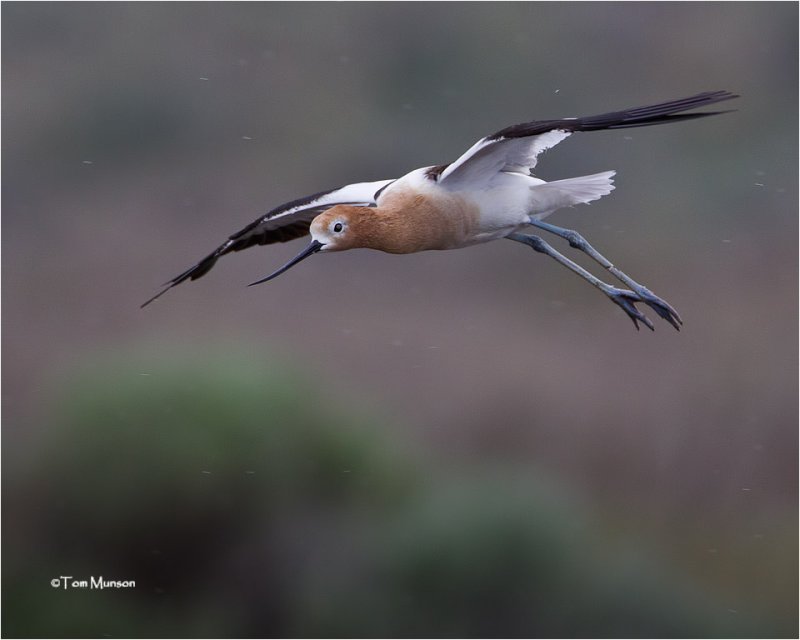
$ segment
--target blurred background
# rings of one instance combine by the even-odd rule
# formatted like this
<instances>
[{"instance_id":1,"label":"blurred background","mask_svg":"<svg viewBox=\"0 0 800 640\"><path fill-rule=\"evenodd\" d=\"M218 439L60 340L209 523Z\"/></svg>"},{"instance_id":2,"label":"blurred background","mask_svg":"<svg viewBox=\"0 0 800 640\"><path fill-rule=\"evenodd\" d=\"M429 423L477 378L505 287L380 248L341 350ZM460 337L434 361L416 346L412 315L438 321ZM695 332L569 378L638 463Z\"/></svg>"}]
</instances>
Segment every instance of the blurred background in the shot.
<instances>
[{"instance_id":1,"label":"blurred background","mask_svg":"<svg viewBox=\"0 0 800 640\"><path fill-rule=\"evenodd\" d=\"M2 7L3 171L3 635L7 637L456 636L654 637L797 636L797 590L798 5L791 3L378 3L4 3ZM560 212L551 221L581 231L599 250L678 309L686 323L680 334L664 323L638 333L619 308L556 263L515 243L498 242L459 251L398 256L362 251L313 258L267 286L245 287L297 253L304 241L252 250L226 258L204 279L180 286L143 311L137 307L159 287L252 220L282 202L345 183L397 177L414 168L451 161L480 137L521 120L596 114L719 88L740 93L732 114L677 125L575 136L546 155L536 173L548 180L616 169L617 191L597 203ZM52 589L58 576L135 580L136 588L98 591ZM552 244L590 266L555 237Z\"/></svg>"}]
</instances>

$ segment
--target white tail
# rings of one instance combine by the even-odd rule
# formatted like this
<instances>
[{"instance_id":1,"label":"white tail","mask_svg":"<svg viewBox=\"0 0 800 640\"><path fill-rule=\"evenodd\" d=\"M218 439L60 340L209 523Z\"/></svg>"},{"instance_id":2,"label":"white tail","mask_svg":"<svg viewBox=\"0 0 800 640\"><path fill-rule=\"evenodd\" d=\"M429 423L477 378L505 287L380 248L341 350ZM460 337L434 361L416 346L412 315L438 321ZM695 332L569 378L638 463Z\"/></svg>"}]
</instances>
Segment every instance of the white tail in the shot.
<instances>
[{"instance_id":1,"label":"white tail","mask_svg":"<svg viewBox=\"0 0 800 640\"><path fill-rule=\"evenodd\" d=\"M614 189L613 178L615 171L609 171L600 173L539 184L531 187L531 208L530 215L532 219L540 220L560 208L586 203L596 200L608 194Z\"/></svg>"}]
</instances>

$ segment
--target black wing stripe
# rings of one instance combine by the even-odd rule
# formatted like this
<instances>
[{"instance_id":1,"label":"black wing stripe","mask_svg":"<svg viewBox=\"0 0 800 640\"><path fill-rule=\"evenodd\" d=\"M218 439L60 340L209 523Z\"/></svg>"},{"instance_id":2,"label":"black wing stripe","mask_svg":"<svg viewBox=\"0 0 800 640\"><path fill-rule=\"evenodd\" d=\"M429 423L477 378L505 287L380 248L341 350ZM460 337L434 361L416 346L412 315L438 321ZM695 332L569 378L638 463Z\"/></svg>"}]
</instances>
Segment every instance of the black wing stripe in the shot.
<instances>
[{"instance_id":1,"label":"black wing stripe","mask_svg":"<svg viewBox=\"0 0 800 640\"><path fill-rule=\"evenodd\" d=\"M295 222L278 228L265 230L260 233L250 233L250 231L262 224L266 217L261 218L236 234L196 264L163 285L164 289L141 305L142 308L154 301L169 289L187 280L195 280L203 276L213 268L219 258L229 253L244 250L255 245L264 245L279 242L286 242L307 235L311 222L320 210L311 208L308 212L308 219Z\"/></svg>"},{"instance_id":2,"label":"black wing stripe","mask_svg":"<svg viewBox=\"0 0 800 640\"><path fill-rule=\"evenodd\" d=\"M285 203L273 209L231 236L228 240L193 266L164 284L162 290L144 303L142 307L146 306L158 298L171 288L187 280L195 280L203 276L211 270L219 258L229 253L244 250L256 245L263 245L290 241L308 234L311 223L318 214L337 204L347 204L369 206L370 202L364 200L375 199L371 194L363 200L342 201L335 198L324 199L329 195L356 185L348 185L320 192ZM381 187L385 188L391 181Z\"/></svg>"},{"instance_id":3,"label":"black wing stripe","mask_svg":"<svg viewBox=\"0 0 800 640\"><path fill-rule=\"evenodd\" d=\"M376 203L378 199L383 191L388 187L395 182L397 180L393 180L388 182L379 189L378 189L374 195L374 200Z\"/></svg>"},{"instance_id":4,"label":"black wing stripe","mask_svg":"<svg viewBox=\"0 0 800 640\"><path fill-rule=\"evenodd\" d=\"M171 288L188 280L195 280L203 276L213 268L219 258L229 253L246 249L256 245L264 245L279 242L286 242L307 235L312 220L321 211L333 205L327 205L305 211L302 218L290 224L280 225L277 218L313 203L323 197L341 188L336 187L285 203L271 210L229 237L227 241L197 263L171 280L167 281L161 291L141 305L142 308L150 304ZM275 227L269 228L268 222L275 219Z\"/></svg>"},{"instance_id":5,"label":"black wing stripe","mask_svg":"<svg viewBox=\"0 0 800 640\"><path fill-rule=\"evenodd\" d=\"M449 167L451 163L434 166L429 168L425 172L425 177L435 182L439 180L443 172Z\"/></svg>"},{"instance_id":6,"label":"black wing stripe","mask_svg":"<svg viewBox=\"0 0 800 640\"><path fill-rule=\"evenodd\" d=\"M292 210L301 208L306 205L311 204L317 200L342 188L340 187L323 191L285 203L271 210L267 213L231 236L230 239L234 240L245 235L257 227Z\"/></svg>"},{"instance_id":7,"label":"black wing stripe","mask_svg":"<svg viewBox=\"0 0 800 640\"><path fill-rule=\"evenodd\" d=\"M642 107L581 118L534 121L510 126L488 137L488 141L525 137L541 134L551 130L576 131L588 131L645 126L679 121L715 115L725 112L706 112L691 114L678 114L683 111L739 97L724 90L699 94L690 97Z\"/></svg>"}]
</instances>

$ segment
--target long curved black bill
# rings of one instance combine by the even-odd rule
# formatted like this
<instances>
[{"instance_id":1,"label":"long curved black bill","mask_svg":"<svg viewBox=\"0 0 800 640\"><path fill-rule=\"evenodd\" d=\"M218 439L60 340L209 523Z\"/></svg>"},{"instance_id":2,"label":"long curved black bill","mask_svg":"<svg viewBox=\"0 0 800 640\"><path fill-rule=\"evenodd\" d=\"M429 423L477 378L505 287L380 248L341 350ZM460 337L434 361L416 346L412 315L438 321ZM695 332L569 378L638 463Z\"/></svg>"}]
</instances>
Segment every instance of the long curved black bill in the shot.
<instances>
[{"instance_id":1,"label":"long curved black bill","mask_svg":"<svg viewBox=\"0 0 800 640\"><path fill-rule=\"evenodd\" d=\"M283 266L267 277L251 283L247 286L252 286L272 280L306 258L321 250L324 245L317 240L313 240L307 248Z\"/></svg>"}]
</instances>

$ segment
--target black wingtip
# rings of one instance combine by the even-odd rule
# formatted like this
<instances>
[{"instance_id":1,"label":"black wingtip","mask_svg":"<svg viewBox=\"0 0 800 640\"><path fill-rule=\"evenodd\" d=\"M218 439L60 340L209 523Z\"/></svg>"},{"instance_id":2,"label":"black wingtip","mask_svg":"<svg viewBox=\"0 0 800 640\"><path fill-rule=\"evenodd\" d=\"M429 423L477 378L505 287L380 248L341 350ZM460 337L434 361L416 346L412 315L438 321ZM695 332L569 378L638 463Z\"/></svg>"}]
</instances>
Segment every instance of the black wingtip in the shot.
<instances>
[{"instance_id":1,"label":"black wingtip","mask_svg":"<svg viewBox=\"0 0 800 640\"><path fill-rule=\"evenodd\" d=\"M156 300L172 288L177 285L189 279L193 280L203 275L208 269L197 275L196 274L199 266L203 264L206 261L201 261L201 263L184 272L178 276L166 282L162 285L163 289L157 293L152 297L139 306L141 310Z\"/></svg>"},{"instance_id":2,"label":"black wingtip","mask_svg":"<svg viewBox=\"0 0 800 640\"><path fill-rule=\"evenodd\" d=\"M554 130L561 130L569 132L592 131L648 126L658 124L676 122L725 113L726 111L705 112L686 114L681 112L688 111L740 97L739 95L726 91L709 91L684 98L586 117L536 121L509 126L486 138L491 141L507 138L519 138L537 135Z\"/></svg>"},{"instance_id":3,"label":"black wingtip","mask_svg":"<svg viewBox=\"0 0 800 640\"><path fill-rule=\"evenodd\" d=\"M160 291L155 295L140 305L140 309L144 308L153 302L160 297L170 289L178 283L171 282L165 288Z\"/></svg>"},{"instance_id":4,"label":"black wingtip","mask_svg":"<svg viewBox=\"0 0 800 640\"><path fill-rule=\"evenodd\" d=\"M187 280L195 280L203 276L211 270L220 256L224 254L231 243L229 242L222 245L216 250L204 258L199 262L174 278L162 284L164 288L155 295L142 304L139 308L144 308L157 299L173 287Z\"/></svg>"}]
</instances>

